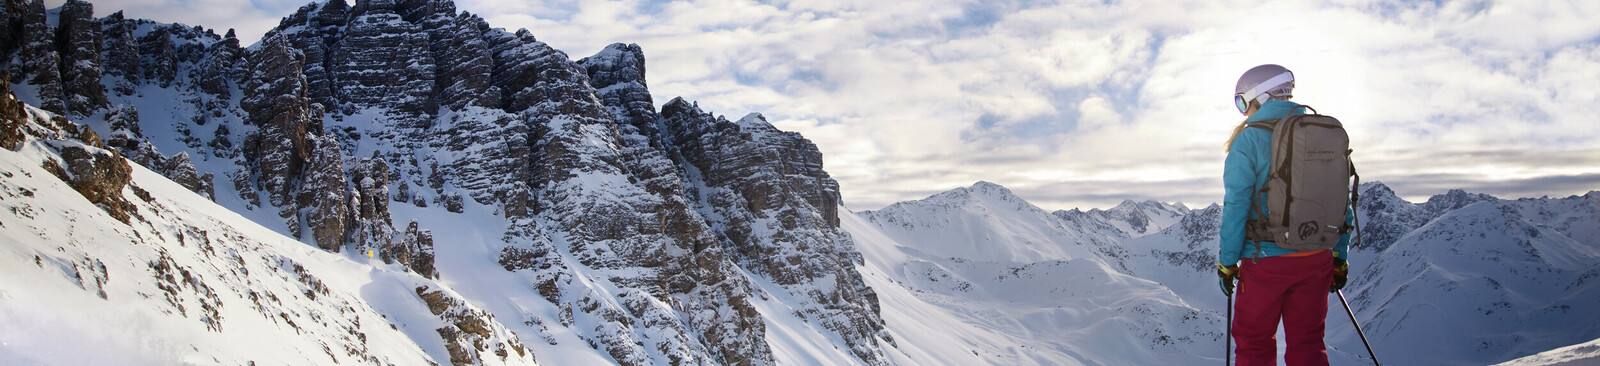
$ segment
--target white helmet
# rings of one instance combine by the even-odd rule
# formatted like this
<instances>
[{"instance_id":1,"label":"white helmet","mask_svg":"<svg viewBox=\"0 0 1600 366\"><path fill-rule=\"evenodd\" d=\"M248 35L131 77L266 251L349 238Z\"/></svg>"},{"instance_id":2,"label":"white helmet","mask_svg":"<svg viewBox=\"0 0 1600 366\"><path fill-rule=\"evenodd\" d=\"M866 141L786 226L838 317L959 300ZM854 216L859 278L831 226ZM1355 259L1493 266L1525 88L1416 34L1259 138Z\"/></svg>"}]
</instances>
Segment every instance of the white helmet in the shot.
<instances>
[{"instance_id":1,"label":"white helmet","mask_svg":"<svg viewBox=\"0 0 1600 366\"><path fill-rule=\"evenodd\" d=\"M1292 71L1276 64L1265 64L1250 69L1241 76L1236 85L1236 92L1234 98L1236 107L1242 114L1246 114L1252 101L1259 104L1271 99L1286 99L1292 96L1292 91L1294 87L1294 77Z\"/></svg>"}]
</instances>

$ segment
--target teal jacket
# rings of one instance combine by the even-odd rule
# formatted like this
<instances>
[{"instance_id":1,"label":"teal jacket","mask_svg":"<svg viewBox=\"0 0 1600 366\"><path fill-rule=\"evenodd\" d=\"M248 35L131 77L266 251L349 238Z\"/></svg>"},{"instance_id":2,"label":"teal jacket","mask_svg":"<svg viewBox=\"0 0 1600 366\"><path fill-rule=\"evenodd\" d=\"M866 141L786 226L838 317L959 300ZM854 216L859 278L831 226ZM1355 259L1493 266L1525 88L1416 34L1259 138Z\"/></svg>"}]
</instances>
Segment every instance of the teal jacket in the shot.
<instances>
[{"instance_id":1,"label":"teal jacket","mask_svg":"<svg viewBox=\"0 0 1600 366\"><path fill-rule=\"evenodd\" d=\"M1220 243L1219 264L1234 265L1244 258L1269 257L1293 253L1297 251L1282 248L1271 242L1260 242L1260 253L1246 238L1246 221L1259 217L1257 213L1251 211L1251 199L1259 200L1265 210L1266 195L1258 192L1261 184L1266 182L1271 162L1271 147L1272 132L1261 128L1247 128L1236 137L1225 160L1224 175L1225 196L1220 231ZM1253 122L1280 119L1292 113L1304 115L1304 109L1298 104L1288 101L1272 100L1263 104L1259 110L1248 118L1247 122ZM1350 236L1347 232L1333 249L1335 257L1347 260ZM1347 207L1347 223L1353 221L1353 212Z\"/></svg>"}]
</instances>

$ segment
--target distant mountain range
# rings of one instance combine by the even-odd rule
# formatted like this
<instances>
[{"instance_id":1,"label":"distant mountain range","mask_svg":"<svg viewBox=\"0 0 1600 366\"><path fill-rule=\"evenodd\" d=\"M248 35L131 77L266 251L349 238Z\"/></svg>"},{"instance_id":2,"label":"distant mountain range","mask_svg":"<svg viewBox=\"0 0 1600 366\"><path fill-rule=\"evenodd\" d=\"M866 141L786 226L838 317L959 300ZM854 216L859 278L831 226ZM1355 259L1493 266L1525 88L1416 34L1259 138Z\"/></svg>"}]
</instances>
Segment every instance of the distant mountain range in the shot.
<instances>
[{"instance_id":1,"label":"distant mountain range","mask_svg":"<svg viewBox=\"0 0 1600 366\"><path fill-rule=\"evenodd\" d=\"M1221 361L1225 304L1212 277L1221 207L1127 201L1112 209L1046 211L987 181L874 211L849 212L815 145L799 134L778 130L758 113L730 121L679 97L658 106L647 89L643 48L619 43L577 61L527 32L498 29L447 0L327 1L305 5L252 45L240 45L233 32L126 18L119 12L96 19L93 4L73 0L56 9L12 0L0 15L0 48L8 81L0 99L0 329L0 363L7 364L691 364L1086 364L1200 364ZM1600 339L1600 192L1566 198L1506 200L1454 190L1417 205L1400 199L1379 182L1361 186L1364 245L1353 254L1350 299L1383 361L1396 364L1483 364ZM1337 365L1368 362L1341 309L1330 311L1330 351ZM1525 364L1593 355L1578 347L1519 361Z\"/></svg>"}]
</instances>

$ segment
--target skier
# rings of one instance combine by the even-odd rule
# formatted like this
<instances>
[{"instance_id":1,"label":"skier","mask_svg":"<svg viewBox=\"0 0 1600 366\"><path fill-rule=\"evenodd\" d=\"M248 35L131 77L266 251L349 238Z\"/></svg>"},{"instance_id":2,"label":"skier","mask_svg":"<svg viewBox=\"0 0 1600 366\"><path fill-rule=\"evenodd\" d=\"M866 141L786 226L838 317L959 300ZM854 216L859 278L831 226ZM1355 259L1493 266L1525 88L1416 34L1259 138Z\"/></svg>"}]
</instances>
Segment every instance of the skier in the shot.
<instances>
[{"instance_id":1,"label":"skier","mask_svg":"<svg viewBox=\"0 0 1600 366\"><path fill-rule=\"evenodd\" d=\"M1276 365L1276 332L1281 319L1288 346L1284 358L1287 365L1329 365L1324 341L1325 319L1329 304L1328 293L1341 289L1346 282L1349 233L1343 233L1332 249L1301 251L1287 249L1253 234L1247 237L1247 226L1260 225L1250 221L1267 217L1267 195L1263 190L1272 162L1272 131L1265 128L1249 128L1248 123L1281 119L1292 114L1304 114L1303 106L1290 101L1295 84L1292 72L1282 66L1269 64L1252 68L1242 75L1236 85L1235 104L1240 113L1248 117L1236 127L1225 145L1226 154L1224 175L1225 195L1221 224L1218 272L1222 292L1231 298L1238 280L1237 316L1232 322L1230 332L1239 346L1233 351L1241 366ZM1346 225L1353 216L1347 207Z\"/></svg>"}]
</instances>

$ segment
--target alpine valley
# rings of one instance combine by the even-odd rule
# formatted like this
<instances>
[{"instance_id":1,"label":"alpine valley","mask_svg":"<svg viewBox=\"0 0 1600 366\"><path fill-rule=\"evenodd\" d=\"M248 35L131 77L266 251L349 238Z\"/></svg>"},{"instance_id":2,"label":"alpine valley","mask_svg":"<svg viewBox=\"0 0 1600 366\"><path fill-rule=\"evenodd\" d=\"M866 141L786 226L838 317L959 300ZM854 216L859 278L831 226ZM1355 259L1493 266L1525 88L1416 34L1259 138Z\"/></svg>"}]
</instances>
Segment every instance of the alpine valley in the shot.
<instances>
[{"instance_id":1,"label":"alpine valley","mask_svg":"<svg viewBox=\"0 0 1600 366\"><path fill-rule=\"evenodd\" d=\"M242 45L233 31L132 19L74 0L50 10L41 1L6 0L0 22L0 207L0 364L453 365L844 365L1187 365L1222 363L1227 305L1213 274L1221 207L1128 201L1112 209L1046 211L987 181L872 211L848 210L817 146L797 133L778 130L759 113L731 120L679 97L658 105L647 88L645 52L639 45L617 44L578 60L522 31L502 30L444 0L328 0L307 4L251 45ZM1455 190L1418 204L1402 200L1380 182L1361 185L1362 244L1353 254L1349 301L1381 361L1404 365L1600 363L1600 191L1572 197L1507 200ZM1371 363L1336 296L1328 316L1329 352L1335 365Z\"/></svg>"}]
</instances>

